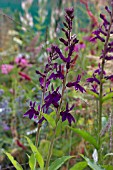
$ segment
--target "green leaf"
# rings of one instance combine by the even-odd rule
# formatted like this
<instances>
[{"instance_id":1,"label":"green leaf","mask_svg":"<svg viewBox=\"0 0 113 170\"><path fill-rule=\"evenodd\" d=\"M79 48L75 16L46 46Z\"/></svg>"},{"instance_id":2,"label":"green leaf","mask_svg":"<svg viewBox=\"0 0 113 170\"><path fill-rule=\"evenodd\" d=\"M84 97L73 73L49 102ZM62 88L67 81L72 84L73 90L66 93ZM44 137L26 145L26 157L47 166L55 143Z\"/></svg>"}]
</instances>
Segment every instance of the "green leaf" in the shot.
<instances>
[{"instance_id":1,"label":"green leaf","mask_svg":"<svg viewBox=\"0 0 113 170\"><path fill-rule=\"evenodd\" d=\"M14 166L17 170L23 170L22 166L15 160L14 160L13 156L9 153L5 151L4 153L5 153Z\"/></svg>"},{"instance_id":2,"label":"green leaf","mask_svg":"<svg viewBox=\"0 0 113 170\"><path fill-rule=\"evenodd\" d=\"M113 166L111 165L104 165L102 166L106 169L104 170L113 170Z\"/></svg>"},{"instance_id":3,"label":"green leaf","mask_svg":"<svg viewBox=\"0 0 113 170\"><path fill-rule=\"evenodd\" d=\"M59 158L52 163L51 164L49 168L49 170L57 170L68 160L74 157L75 156L64 156L60 158Z\"/></svg>"},{"instance_id":4,"label":"green leaf","mask_svg":"<svg viewBox=\"0 0 113 170\"><path fill-rule=\"evenodd\" d=\"M113 153L109 153L105 155L104 158L104 159L108 156L113 156Z\"/></svg>"},{"instance_id":5,"label":"green leaf","mask_svg":"<svg viewBox=\"0 0 113 170\"><path fill-rule=\"evenodd\" d=\"M35 155L35 157L41 169L43 169L44 165L44 161L41 154L39 152L37 148L28 137L25 136L25 137L27 140L32 151Z\"/></svg>"},{"instance_id":6,"label":"green leaf","mask_svg":"<svg viewBox=\"0 0 113 170\"><path fill-rule=\"evenodd\" d=\"M83 169L87 167L87 162L83 161L84 162L79 162L74 165L70 170L85 170Z\"/></svg>"},{"instance_id":7,"label":"green leaf","mask_svg":"<svg viewBox=\"0 0 113 170\"><path fill-rule=\"evenodd\" d=\"M87 93L91 95L92 95L98 99L99 99L99 95L90 90L87 90Z\"/></svg>"},{"instance_id":8,"label":"green leaf","mask_svg":"<svg viewBox=\"0 0 113 170\"><path fill-rule=\"evenodd\" d=\"M51 126L54 128L56 127L56 123L54 119L51 115L52 114L47 115L49 114L41 113Z\"/></svg>"},{"instance_id":9,"label":"green leaf","mask_svg":"<svg viewBox=\"0 0 113 170\"><path fill-rule=\"evenodd\" d=\"M34 153L32 153L29 159L29 165L31 169L31 170L35 170L36 164L36 159Z\"/></svg>"},{"instance_id":10,"label":"green leaf","mask_svg":"<svg viewBox=\"0 0 113 170\"><path fill-rule=\"evenodd\" d=\"M78 134L91 144L97 149L98 149L98 145L96 139L87 132L83 130L75 128L73 128L69 126L67 127L69 128L74 131L74 132Z\"/></svg>"},{"instance_id":11,"label":"green leaf","mask_svg":"<svg viewBox=\"0 0 113 170\"><path fill-rule=\"evenodd\" d=\"M89 167L93 169L94 170L105 170L105 169L101 167L102 166L96 164L96 163L92 161L88 158L82 155L81 155L86 161Z\"/></svg>"},{"instance_id":12,"label":"green leaf","mask_svg":"<svg viewBox=\"0 0 113 170\"><path fill-rule=\"evenodd\" d=\"M102 98L102 102L106 102L105 101L113 98L113 92L111 92Z\"/></svg>"}]
</instances>

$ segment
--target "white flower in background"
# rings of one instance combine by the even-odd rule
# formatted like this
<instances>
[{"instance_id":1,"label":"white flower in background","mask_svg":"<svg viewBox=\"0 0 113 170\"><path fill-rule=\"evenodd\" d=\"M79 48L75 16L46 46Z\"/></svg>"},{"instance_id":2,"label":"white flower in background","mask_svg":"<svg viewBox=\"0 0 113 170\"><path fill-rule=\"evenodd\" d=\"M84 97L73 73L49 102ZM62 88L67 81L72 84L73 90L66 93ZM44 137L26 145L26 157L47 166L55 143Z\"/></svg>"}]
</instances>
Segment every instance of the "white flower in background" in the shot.
<instances>
[{"instance_id":1,"label":"white flower in background","mask_svg":"<svg viewBox=\"0 0 113 170\"><path fill-rule=\"evenodd\" d=\"M92 155L94 162L97 163L98 161L98 153L96 149L94 149L94 151Z\"/></svg>"},{"instance_id":2,"label":"white flower in background","mask_svg":"<svg viewBox=\"0 0 113 170\"><path fill-rule=\"evenodd\" d=\"M33 1L34 0L25 0L27 1L23 1L21 5L23 10L27 11L31 5Z\"/></svg>"},{"instance_id":3,"label":"white flower in background","mask_svg":"<svg viewBox=\"0 0 113 170\"><path fill-rule=\"evenodd\" d=\"M26 18L28 22L28 25L32 27L33 27L33 20L32 16L28 13L26 13Z\"/></svg>"}]
</instances>

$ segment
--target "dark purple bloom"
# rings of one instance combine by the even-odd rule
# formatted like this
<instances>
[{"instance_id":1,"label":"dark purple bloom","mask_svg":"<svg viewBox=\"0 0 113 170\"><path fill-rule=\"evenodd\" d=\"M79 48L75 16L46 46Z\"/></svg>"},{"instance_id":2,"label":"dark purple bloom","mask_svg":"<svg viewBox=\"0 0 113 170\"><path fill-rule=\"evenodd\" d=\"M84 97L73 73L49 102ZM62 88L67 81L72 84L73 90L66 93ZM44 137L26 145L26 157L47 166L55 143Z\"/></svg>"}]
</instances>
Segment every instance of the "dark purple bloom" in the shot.
<instances>
[{"instance_id":1,"label":"dark purple bloom","mask_svg":"<svg viewBox=\"0 0 113 170\"><path fill-rule=\"evenodd\" d=\"M113 41L107 44L110 46L113 46Z\"/></svg>"},{"instance_id":2,"label":"dark purple bloom","mask_svg":"<svg viewBox=\"0 0 113 170\"><path fill-rule=\"evenodd\" d=\"M103 20L105 25L109 25L110 24L108 20L107 22L107 18L106 20L105 15L101 14L100 13L100 18Z\"/></svg>"},{"instance_id":3,"label":"dark purple bloom","mask_svg":"<svg viewBox=\"0 0 113 170\"><path fill-rule=\"evenodd\" d=\"M103 28L101 26L99 29L100 33L104 35L105 36L107 36L107 33L101 29Z\"/></svg>"},{"instance_id":4,"label":"dark purple bloom","mask_svg":"<svg viewBox=\"0 0 113 170\"><path fill-rule=\"evenodd\" d=\"M65 11L69 18L72 19L74 18L73 12L74 14L74 8L72 7L69 8L66 8Z\"/></svg>"},{"instance_id":5,"label":"dark purple bloom","mask_svg":"<svg viewBox=\"0 0 113 170\"><path fill-rule=\"evenodd\" d=\"M93 73L93 77L86 79L88 80L86 81L91 83L96 82L98 84L100 84L100 82Z\"/></svg>"},{"instance_id":6,"label":"dark purple bloom","mask_svg":"<svg viewBox=\"0 0 113 170\"><path fill-rule=\"evenodd\" d=\"M56 72L58 73L52 73L49 77L48 79L50 79L48 80L52 79L56 80L57 78L62 79L64 79L64 75L62 74L61 65L59 65L59 69L58 70L56 66Z\"/></svg>"},{"instance_id":7,"label":"dark purple bloom","mask_svg":"<svg viewBox=\"0 0 113 170\"><path fill-rule=\"evenodd\" d=\"M42 124L43 121L46 120L43 116L38 122L40 124Z\"/></svg>"},{"instance_id":8,"label":"dark purple bloom","mask_svg":"<svg viewBox=\"0 0 113 170\"><path fill-rule=\"evenodd\" d=\"M30 108L24 115L24 117L29 116L29 120L30 119L34 118L32 117L37 118L37 115L39 115L39 112L35 110L34 106L35 108L35 102L30 101Z\"/></svg>"},{"instance_id":9,"label":"dark purple bloom","mask_svg":"<svg viewBox=\"0 0 113 170\"><path fill-rule=\"evenodd\" d=\"M36 74L38 74L43 77L46 77L46 75L37 70L36 69Z\"/></svg>"},{"instance_id":10,"label":"dark purple bloom","mask_svg":"<svg viewBox=\"0 0 113 170\"><path fill-rule=\"evenodd\" d=\"M57 45L52 45L53 50L55 51L64 62L67 62L67 58L64 57L61 51Z\"/></svg>"},{"instance_id":11,"label":"dark purple bloom","mask_svg":"<svg viewBox=\"0 0 113 170\"><path fill-rule=\"evenodd\" d=\"M108 60L113 60L113 56L107 56L106 54L105 59ZM100 59L104 57L102 56L101 56Z\"/></svg>"},{"instance_id":12,"label":"dark purple bloom","mask_svg":"<svg viewBox=\"0 0 113 170\"><path fill-rule=\"evenodd\" d=\"M98 35L94 38L101 40L99 41L104 42L105 42L105 39Z\"/></svg>"},{"instance_id":13,"label":"dark purple bloom","mask_svg":"<svg viewBox=\"0 0 113 170\"><path fill-rule=\"evenodd\" d=\"M68 105L68 104L67 102L66 109L65 111L61 111L60 114L62 118L62 122L66 120L67 119L69 123L70 127L71 125L71 123L74 122L75 124L75 119L74 118L70 113L70 112L74 107L74 105L72 105L72 106L69 110Z\"/></svg>"},{"instance_id":14,"label":"dark purple bloom","mask_svg":"<svg viewBox=\"0 0 113 170\"><path fill-rule=\"evenodd\" d=\"M99 29L92 32L92 33L96 35L99 35L100 34L100 30Z\"/></svg>"},{"instance_id":15,"label":"dark purple bloom","mask_svg":"<svg viewBox=\"0 0 113 170\"><path fill-rule=\"evenodd\" d=\"M93 42L97 39L98 39L102 42L105 42L105 39L98 35L97 36L90 39L91 42Z\"/></svg>"},{"instance_id":16,"label":"dark purple bloom","mask_svg":"<svg viewBox=\"0 0 113 170\"><path fill-rule=\"evenodd\" d=\"M68 41L67 41L62 38L58 39L66 46L68 46Z\"/></svg>"},{"instance_id":17,"label":"dark purple bloom","mask_svg":"<svg viewBox=\"0 0 113 170\"><path fill-rule=\"evenodd\" d=\"M111 17L111 12L108 6L105 6L106 11L110 14Z\"/></svg>"},{"instance_id":18,"label":"dark purple bloom","mask_svg":"<svg viewBox=\"0 0 113 170\"><path fill-rule=\"evenodd\" d=\"M80 90L82 93L86 91L80 84L79 86L79 84L81 77L82 76L78 75L77 80L75 82L71 82L67 83L67 85L65 86L70 87L74 86L75 88L75 90Z\"/></svg>"},{"instance_id":19,"label":"dark purple bloom","mask_svg":"<svg viewBox=\"0 0 113 170\"><path fill-rule=\"evenodd\" d=\"M91 91L92 91L97 94L99 94L97 90L97 86L98 88L97 84L91 85L92 87Z\"/></svg>"},{"instance_id":20,"label":"dark purple bloom","mask_svg":"<svg viewBox=\"0 0 113 170\"><path fill-rule=\"evenodd\" d=\"M40 85L42 89L45 87L46 87L46 91L47 90L50 83L50 82L49 78L46 82L45 84L45 78L44 77L40 77L39 79Z\"/></svg>"},{"instance_id":21,"label":"dark purple bloom","mask_svg":"<svg viewBox=\"0 0 113 170\"><path fill-rule=\"evenodd\" d=\"M108 80L109 79L113 79L113 75L109 76L104 77Z\"/></svg>"},{"instance_id":22,"label":"dark purple bloom","mask_svg":"<svg viewBox=\"0 0 113 170\"><path fill-rule=\"evenodd\" d=\"M63 24L67 29L68 27L67 23L63 22Z\"/></svg>"},{"instance_id":23,"label":"dark purple bloom","mask_svg":"<svg viewBox=\"0 0 113 170\"><path fill-rule=\"evenodd\" d=\"M98 66L99 68L94 71L94 73L98 73L99 76L101 74L101 70L102 70L99 62ZM106 73L104 70L103 72L104 76Z\"/></svg>"},{"instance_id":24,"label":"dark purple bloom","mask_svg":"<svg viewBox=\"0 0 113 170\"><path fill-rule=\"evenodd\" d=\"M40 85L43 90L44 86L46 89L46 91L48 87L50 83L50 82L49 78L47 81L46 78L46 74L44 74L40 72L37 70L36 69L36 73L40 75L41 77L39 79Z\"/></svg>"},{"instance_id":25,"label":"dark purple bloom","mask_svg":"<svg viewBox=\"0 0 113 170\"><path fill-rule=\"evenodd\" d=\"M59 99L60 101L61 95L58 91L60 89L58 88L54 91L53 89L52 94L50 91L48 95L45 99L44 98L45 104L42 106L45 107L46 106L47 110L52 103L54 106L54 107L58 108L59 104L58 103Z\"/></svg>"},{"instance_id":26,"label":"dark purple bloom","mask_svg":"<svg viewBox=\"0 0 113 170\"><path fill-rule=\"evenodd\" d=\"M69 40L69 32L63 28L62 27L62 31L66 33L65 34L68 40Z\"/></svg>"}]
</instances>

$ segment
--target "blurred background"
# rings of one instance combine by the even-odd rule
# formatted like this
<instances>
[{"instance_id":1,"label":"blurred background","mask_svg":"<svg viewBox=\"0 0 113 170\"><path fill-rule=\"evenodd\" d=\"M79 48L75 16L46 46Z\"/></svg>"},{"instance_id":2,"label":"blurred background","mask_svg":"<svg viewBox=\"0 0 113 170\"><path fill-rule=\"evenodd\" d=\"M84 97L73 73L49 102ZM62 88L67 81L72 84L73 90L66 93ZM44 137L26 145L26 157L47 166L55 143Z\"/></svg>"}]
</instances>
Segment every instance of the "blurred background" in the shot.
<instances>
[{"instance_id":1,"label":"blurred background","mask_svg":"<svg viewBox=\"0 0 113 170\"><path fill-rule=\"evenodd\" d=\"M104 7L110 3L106 0L40 0L0 0L0 164L1 168L6 168L11 165L10 161L6 160L3 153L4 149L9 152L23 165L26 161L26 142L22 135L30 135L35 142L36 129L37 125L35 120L30 120L26 118L23 118L23 114L29 109L29 100L36 101L39 105L41 97L41 91L38 79L39 78L35 73L36 69L42 71L47 60L49 48L52 43L59 44L60 48L63 49L62 45L59 42L59 37L63 37L64 35L61 30L63 25L62 23L64 19L64 9L73 6L75 11L75 17L73 25L73 33L77 34L79 41L79 43L75 50L75 60L69 79L72 80L74 76L80 74L84 76L83 81L83 85L87 76L91 75L95 67L98 67L98 58L101 53L102 46L100 42L92 44L90 43L90 39L92 36L92 31L100 25L101 21L99 17L100 13L104 11ZM95 111L95 106L90 97L87 99L91 99L88 105L84 103L88 101L84 96L80 95L81 99L80 101L76 96L77 103L76 108L76 119L80 127L87 128L93 125L92 118ZM41 135L41 144L39 149L43 153L43 157L46 158L46 154L48 147L50 141L46 139L51 139L52 133L44 125ZM68 135L65 133L62 144L58 141L53 154L53 158L64 155L69 152L69 147L66 141ZM73 147L73 154L81 153L84 152L84 142L77 139L76 143ZM70 95L70 101L75 100L73 90ZM106 114L109 106L108 104L106 108ZM27 166L25 163L25 167L27 170ZM91 107L87 107L90 105L91 103ZM73 165L73 162L69 163ZM76 63L76 58L78 59Z\"/></svg>"}]
</instances>

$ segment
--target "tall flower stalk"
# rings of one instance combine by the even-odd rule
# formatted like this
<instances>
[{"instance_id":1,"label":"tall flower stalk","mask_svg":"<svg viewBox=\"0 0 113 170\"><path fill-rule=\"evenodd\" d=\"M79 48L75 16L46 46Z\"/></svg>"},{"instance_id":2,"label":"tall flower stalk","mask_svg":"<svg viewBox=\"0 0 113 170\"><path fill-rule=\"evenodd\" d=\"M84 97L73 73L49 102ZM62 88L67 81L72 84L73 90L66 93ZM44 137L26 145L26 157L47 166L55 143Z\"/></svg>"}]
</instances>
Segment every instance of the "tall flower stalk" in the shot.
<instances>
[{"instance_id":1,"label":"tall flower stalk","mask_svg":"<svg viewBox=\"0 0 113 170\"><path fill-rule=\"evenodd\" d=\"M60 41L64 46L67 50L66 55L68 56L64 56L61 49L56 45L53 44L48 50L49 51L49 55L47 63L43 72L41 72L37 70L36 73L40 76L39 78L40 86L42 90L42 100L41 105L38 106L38 109L36 109L35 104L36 106L36 102L30 102L30 109L23 115L25 116L29 116L30 119L35 118L33 119L38 119L38 130L36 136L36 146L38 146L40 128L41 128L43 121L47 121L46 118L46 114L52 114L49 112L51 105L53 106L55 111L56 111L56 125L53 129L54 133L49 149L46 163L45 168L45 170L48 170L49 167L52 154L54 142L55 140L56 132L59 120L60 120L61 118L62 122L67 120L68 121L70 126L71 126L72 122L75 123L75 119L70 112L71 112L74 107L74 103L70 108L68 101L65 107L65 111L61 104L64 104L64 97L66 88L74 87L76 91L78 90L83 93L85 90L80 84L81 77L82 76L78 75L76 81L72 82L67 82L68 74L72 63L73 63L74 59L73 54L75 46L78 42L78 40L75 34L73 36L72 34L72 30L74 15L74 9L72 8L68 8L66 9L65 10L65 21L63 22L64 28L63 26L62 30L64 33L66 38L61 38L59 39ZM58 78L60 82L61 80L62 87L58 86L55 90L55 83L54 81ZM63 65L65 69L63 71L62 67ZM63 63L61 64L58 63Z\"/></svg>"},{"instance_id":2,"label":"tall flower stalk","mask_svg":"<svg viewBox=\"0 0 113 170\"><path fill-rule=\"evenodd\" d=\"M101 18L103 22L101 26L96 30L93 32L96 36L90 40L92 41L96 39L99 39L103 44L104 42L104 48L103 46L102 53L100 59L101 59L101 63L99 63L99 67L98 69L94 71L93 76L92 78L88 78L87 81L91 83L95 82L97 85L96 87L93 86L95 85L92 85L93 89L91 90L99 95L99 103L98 120L98 150L99 162L101 162L102 155L101 154L101 138L102 124L103 106L104 88L105 79L107 80L111 78L113 76L106 76L106 72L104 71L105 65L107 60L112 60L113 58L113 56L110 54L113 50L113 40L111 43L110 39L110 35L113 34L112 26L113 22L113 3L111 3L111 5L112 9L110 10L106 5L105 9L109 15L110 19L108 22L108 20L104 14L100 14L100 18ZM98 86L98 92L97 90L97 86Z\"/></svg>"}]
</instances>

